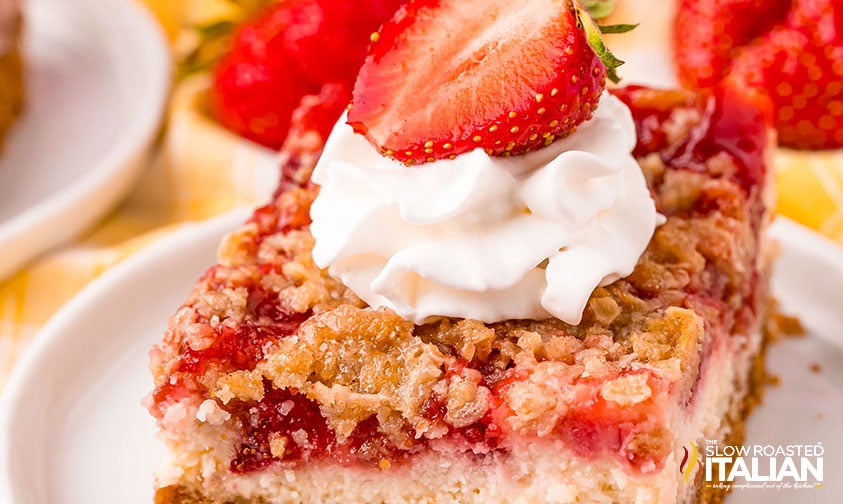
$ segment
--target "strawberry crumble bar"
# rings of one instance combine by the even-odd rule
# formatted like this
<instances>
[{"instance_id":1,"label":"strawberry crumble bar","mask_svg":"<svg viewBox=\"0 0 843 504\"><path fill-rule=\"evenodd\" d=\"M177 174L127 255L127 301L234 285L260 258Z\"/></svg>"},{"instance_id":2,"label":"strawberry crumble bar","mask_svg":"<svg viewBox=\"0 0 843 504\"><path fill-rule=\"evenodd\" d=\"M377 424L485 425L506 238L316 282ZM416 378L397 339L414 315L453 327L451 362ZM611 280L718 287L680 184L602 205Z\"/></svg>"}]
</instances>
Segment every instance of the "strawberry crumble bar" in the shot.
<instances>
[{"instance_id":1,"label":"strawberry crumble bar","mask_svg":"<svg viewBox=\"0 0 843 504\"><path fill-rule=\"evenodd\" d=\"M705 95L631 87L613 91L631 109L639 134L634 153L665 223L659 226L632 274L594 290L579 325L571 325L554 318L483 323L472 319L444 318L417 326L386 308L374 309L312 261L309 207L319 191L309 178L322 146L319 135L298 130L284 149L283 180L276 198L221 243L218 264L207 271L172 319L163 340L150 352L155 388L147 401L170 455L157 475L156 503L429 502L716 502L723 496L685 479L679 469L683 446L706 439L739 440L763 372L764 323L771 255L764 234L770 209L767 156L771 138L760 111L735 89Z\"/></svg>"}]
</instances>

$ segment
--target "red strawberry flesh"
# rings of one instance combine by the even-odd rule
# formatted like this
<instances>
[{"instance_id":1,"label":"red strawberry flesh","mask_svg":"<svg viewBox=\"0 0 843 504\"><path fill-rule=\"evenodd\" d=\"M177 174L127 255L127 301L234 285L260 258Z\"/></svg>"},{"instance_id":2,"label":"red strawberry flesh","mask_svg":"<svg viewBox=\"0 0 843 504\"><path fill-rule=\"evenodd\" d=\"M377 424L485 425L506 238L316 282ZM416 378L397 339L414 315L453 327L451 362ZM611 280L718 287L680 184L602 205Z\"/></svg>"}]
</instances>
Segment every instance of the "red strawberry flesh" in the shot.
<instances>
[{"instance_id":1,"label":"red strawberry flesh","mask_svg":"<svg viewBox=\"0 0 843 504\"><path fill-rule=\"evenodd\" d=\"M606 68L587 41L570 1L532 0L521 2L494 0L480 4L455 0L414 0L398 11L392 21L383 26L365 61L355 86L348 122L358 132L363 134L384 153L409 163L447 158L480 147L495 155L515 154L539 147L570 132L591 116L604 87Z\"/></svg>"},{"instance_id":2,"label":"red strawberry flesh","mask_svg":"<svg viewBox=\"0 0 843 504\"><path fill-rule=\"evenodd\" d=\"M292 114L304 96L318 94L325 84L336 85L342 92L338 98L334 122L350 98L350 89L366 54L370 35L404 0L363 0L356 2L341 0L287 0L272 5L253 19L241 26L234 38L232 50L221 59L215 70L213 87L211 91L211 106L222 124L242 136L271 148L280 148L288 134Z\"/></svg>"},{"instance_id":3,"label":"red strawberry flesh","mask_svg":"<svg viewBox=\"0 0 843 504\"><path fill-rule=\"evenodd\" d=\"M271 148L278 148L283 143L290 125L292 111L298 106L301 96L310 92L310 86L305 82L295 79L279 80L275 70L267 66L264 60L257 58L240 49L235 49L218 63L214 76L214 85L210 93L211 103L217 118L223 125L244 137ZM286 57L280 54L275 61L276 65L286 65Z\"/></svg>"}]
</instances>

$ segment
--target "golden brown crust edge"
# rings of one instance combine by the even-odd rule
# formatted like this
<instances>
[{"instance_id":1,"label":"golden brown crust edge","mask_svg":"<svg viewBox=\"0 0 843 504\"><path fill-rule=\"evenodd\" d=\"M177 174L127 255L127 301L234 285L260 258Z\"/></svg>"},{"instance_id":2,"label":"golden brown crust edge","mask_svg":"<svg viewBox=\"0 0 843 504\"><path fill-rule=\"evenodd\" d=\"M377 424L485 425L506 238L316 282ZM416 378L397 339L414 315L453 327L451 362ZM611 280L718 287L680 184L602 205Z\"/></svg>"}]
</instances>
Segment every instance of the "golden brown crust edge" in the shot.
<instances>
[{"instance_id":1,"label":"golden brown crust edge","mask_svg":"<svg viewBox=\"0 0 843 504\"><path fill-rule=\"evenodd\" d=\"M787 328L780 327L776 324L780 317L776 301L772 299L767 302L765 317L763 317L763 336L759 352L753 356L748 381L747 394L741 399L737 416L725 419L730 427L725 440L723 440L725 445L742 445L746 439L746 421L756 408L762 404L765 387L776 381L774 377L767 371L765 363L769 347L783 335L789 332ZM731 492L716 488L714 484L710 486L701 485L698 492L696 502L700 504L723 504L725 497Z\"/></svg>"},{"instance_id":2,"label":"golden brown crust edge","mask_svg":"<svg viewBox=\"0 0 843 504\"><path fill-rule=\"evenodd\" d=\"M13 43L7 52L0 54L0 148L2 148L5 135L23 109L24 97L24 87L23 64L20 48L20 43L22 28L22 21L19 16L14 23Z\"/></svg>"},{"instance_id":3,"label":"golden brown crust edge","mask_svg":"<svg viewBox=\"0 0 843 504\"><path fill-rule=\"evenodd\" d=\"M222 502L211 500L200 494L180 485L173 485L156 490L154 504L264 504L264 499L254 499L250 500L244 499L237 499L233 501Z\"/></svg>"}]
</instances>

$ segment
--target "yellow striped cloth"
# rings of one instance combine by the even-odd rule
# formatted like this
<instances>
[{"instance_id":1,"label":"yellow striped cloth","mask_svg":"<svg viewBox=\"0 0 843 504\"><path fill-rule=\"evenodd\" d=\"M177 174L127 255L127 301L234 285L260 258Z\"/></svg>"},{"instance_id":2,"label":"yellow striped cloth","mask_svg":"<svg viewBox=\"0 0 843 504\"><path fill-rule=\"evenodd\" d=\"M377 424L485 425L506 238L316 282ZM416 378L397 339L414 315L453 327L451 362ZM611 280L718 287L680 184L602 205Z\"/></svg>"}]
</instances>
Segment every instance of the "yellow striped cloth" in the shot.
<instances>
[{"instance_id":1,"label":"yellow striped cloth","mask_svg":"<svg viewBox=\"0 0 843 504\"><path fill-rule=\"evenodd\" d=\"M776 174L779 193L778 209L779 213L818 231L838 243L843 245L843 150L809 153L780 150L775 157Z\"/></svg>"},{"instance_id":2,"label":"yellow striped cloth","mask_svg":"<svg viewBox=\"0 0 843 504\"><path fill-rule=\"evenodd\" d=\"M105 270L162 236L175 231L193 221L199 221L241 206L253 206L268 199L278 179L278 165L273 152L251 143L242 141L218 126L201 111L203 107L198 103L207 84L204 77L196 77L182 82L174 93L169 112L167 130L149 166L126 201L102 220L94 230L72 242L35 260L12 276L0 282L0 391L23 348L51 315L84 286Z\"/></svg>"},{"instance_id":3,"label":"yellow striped cloth","mask_svg":"<svg viewBox=\"0 0 843 504\"><path fill-rule=\"evenodd\" d=\"M138 185L121 206L109 215L90 233L34 261L10 278L0 281L0 391L22 349L49 317L80 289L105 270L159 238L192 221L202 220L239 206L254 205L266 200L276 181L278 173L273 153L237 138L223 130L202 113L201 96L207 85L205 77L195 77L180 83L174 93L167 119L166 132L154 158ZM778 152L775 161L780 189L779 212L816 229L843 245L843 151L824 153ZM179 32L179 21L183 8L193 16L218 17L232 16L232 4L225 0L148 0L173 41Z\"/></svg>"}]
</instances>

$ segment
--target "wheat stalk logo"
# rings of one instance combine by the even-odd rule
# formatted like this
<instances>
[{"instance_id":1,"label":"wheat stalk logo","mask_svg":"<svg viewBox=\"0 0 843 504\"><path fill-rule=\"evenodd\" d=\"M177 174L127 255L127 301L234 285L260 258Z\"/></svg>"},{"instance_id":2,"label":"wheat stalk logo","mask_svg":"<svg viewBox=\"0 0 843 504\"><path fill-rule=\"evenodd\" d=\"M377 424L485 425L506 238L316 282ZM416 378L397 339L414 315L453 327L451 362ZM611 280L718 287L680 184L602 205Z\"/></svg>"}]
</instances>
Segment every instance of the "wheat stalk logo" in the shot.
<instances>
[{"instance_id":1,"label":"wheat stalk logo","mask_svg":"<svg viewBox=\"0 0 843 504\"><path fill-rule=\"evenodd\" d=\"M680 466L680 472L682 473L686 483L690 483L690 479L696 468L699 458L699 452L697 446L694 442L690 442L691 450L689 451L687 447L683 447L684 454Z\"/></svg>"}]
</instances>

